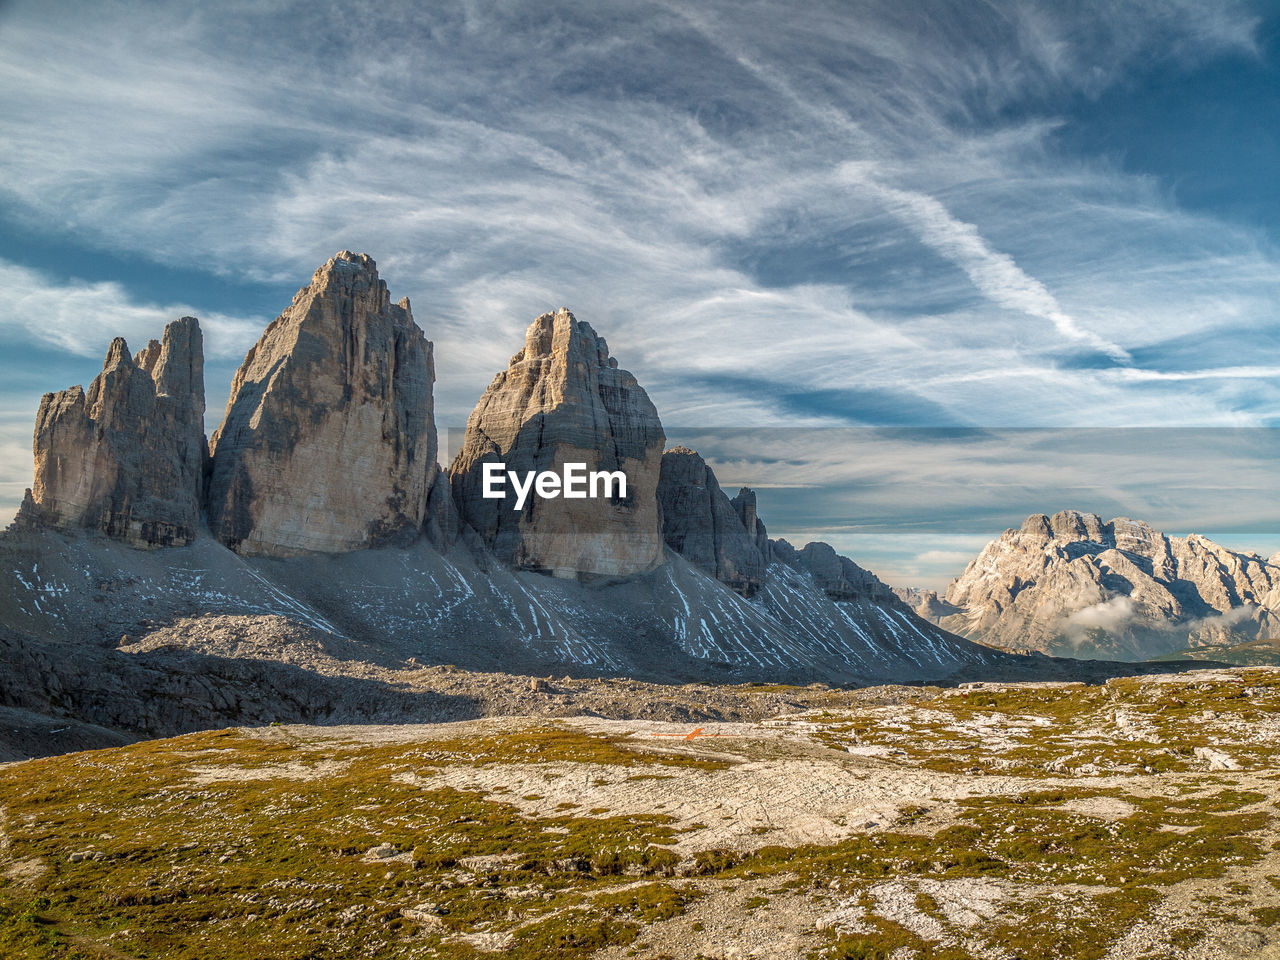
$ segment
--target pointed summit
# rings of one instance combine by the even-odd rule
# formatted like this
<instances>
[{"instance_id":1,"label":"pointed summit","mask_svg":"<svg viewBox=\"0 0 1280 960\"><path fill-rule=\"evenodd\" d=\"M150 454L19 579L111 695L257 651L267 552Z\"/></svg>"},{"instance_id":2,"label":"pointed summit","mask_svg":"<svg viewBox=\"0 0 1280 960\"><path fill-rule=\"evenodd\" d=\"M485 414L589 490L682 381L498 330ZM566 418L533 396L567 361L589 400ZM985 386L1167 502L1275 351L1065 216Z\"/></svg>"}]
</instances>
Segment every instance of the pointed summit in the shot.
<instances>
[{"instance_id":1,"label":"pointed summit","mask_svg":"<svg viewBox=\"0 0 1280 960\"><path fill-rule=\"evenodd\" d=\"M499 558L519 566L567 577L620 577L651 569L664 562L662 535L656 492L665 436L656 410L642 386L610 356L606 341L564 308L537 317L527 329L525 346L494 379L469 418L463 446L449 471L462 520L473 527ZM561 471L567 463L584 463L588 471L623 471L627 481L627 497L530 499L519 511L510 496L505 500L483 498L484 464L503 463L507 471Z\"/></svg>"},{"instance_id":2,"label":"pointed summit","mask_svg":"<svg viewBox=\"0 0 1280 960\"><path fill-rule=\"evenodd\" d=\"M344 250L325 263L251 348L234 379L224 421L212 439L213 463L207 506L211 530L224 543L245 554L286 555L308 551L344 552L418 534L424 520L429 490L437 471L432 386L435 377L431 344L414 321L405 299L394 305L371 257Z\"/></svg>"},{"instance_id":3,"label":"pointed summit","mask_svg":"<svg viewBox=\"0 0 1280 960\"><path fill-rule=\"evenodd\" d=\"M200 490L205 456L202 334L197 320L187 316L166 326L161 342L154 341L134 360L124 339L115 337L108 350L103 367L86 394L79 386L43 396L37 417L34 439L35 474L31 495L23 510L24 519L58 526L94 529L137 546L184 545L192 541L199 518Z\"/></svg>"}]
</instances>

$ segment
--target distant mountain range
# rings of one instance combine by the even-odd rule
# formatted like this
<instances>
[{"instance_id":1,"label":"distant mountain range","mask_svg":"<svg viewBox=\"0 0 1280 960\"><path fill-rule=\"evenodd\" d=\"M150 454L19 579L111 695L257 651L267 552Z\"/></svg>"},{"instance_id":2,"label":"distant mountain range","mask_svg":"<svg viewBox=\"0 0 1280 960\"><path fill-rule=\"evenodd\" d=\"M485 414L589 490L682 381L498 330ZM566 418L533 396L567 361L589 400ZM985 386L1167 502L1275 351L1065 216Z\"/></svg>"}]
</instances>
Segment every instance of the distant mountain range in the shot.
<instances>
[{"instance_id":1,"label":"distant mountain range","mask_svg":"<svg viewBox=\"0 0 1280 960\"><path fill-rule=\"evenodd\" d=\"M0 540L0 639L10 675L27 678L5 703L35 712L63 710L113 729L125 728L137 688L163 689L164 709L146 706L137 727L156 733L236 720L251 701L255 716L343 715L342 695L312 691L305 705L290 701L283 678L247 694L245 672L221 667L213 650L192 642L139 680L140 637L195 616L222 625L276 614L340 647L354 677L364 664L452 663L472 669L687 680L856 683L1061 675L1064 667L971 643L917 615L878 578L820 541L800 548L768 536L749 488L729 498L696 450L666 449L661 419L646 393L590 326L563 309L534 319L519 350L477 403L455 462L439 467L433 403L434 354L406 299L394 304L370 257L345 251L323 265L249 352L235 377L223 421L208 443L204 436L203 342L198 320L183 317L136 354L116 338L93 384L45 395L36 418L34 482L12 527ZM517 511L514 491L487 497L486 479L498 463L517 477L581 468L626 476L628 489L597 497L532 497ZM174 657L199 657L200 684L173 686ZM261 660L271 644L241 644Z\"/></svg>"},{"instance_id":2,"label":"distant mountain range","mask_svg":"<svg viewBox=\"0 0 1280 960\"><path fill-rule=\"evenodd\" d=\"M1223 646L1280 635L1280 554L1269 558L1232 551L1202 536L1168 537L1146 523L1121 517L1105 522L1098 515L1066 509L1051 516L1036 514L992 540L942 595L927 591L902 592L903 597L921 616L953 632L1001 650L1038 652L1058 656L1143 660L1192 647Z\"/></svg>"}]
</instances>

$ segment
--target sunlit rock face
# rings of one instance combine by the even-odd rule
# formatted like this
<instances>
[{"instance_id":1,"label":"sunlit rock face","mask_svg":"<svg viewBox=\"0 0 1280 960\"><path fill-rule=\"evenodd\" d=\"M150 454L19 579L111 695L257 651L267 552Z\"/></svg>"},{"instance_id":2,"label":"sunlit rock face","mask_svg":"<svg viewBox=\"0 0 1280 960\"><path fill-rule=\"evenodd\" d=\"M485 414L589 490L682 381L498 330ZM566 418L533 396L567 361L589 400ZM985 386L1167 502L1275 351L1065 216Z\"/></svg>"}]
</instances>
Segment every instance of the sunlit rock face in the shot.
<instances>
[{"instance_id":1,"label":"sunlit rock face","mask_svg":"<svg viewBox=\"0 0 1280 960\"><path fill-rule=\"evenodd\" d=\"M187 316L166 326L161 341L153 340L134 357L122 337L112 341L101 372L85 391L78 386L42 397L34 435L34 480L19 517L22 522L91 529L139 547L186 545L194 538L200 515L200 501L206 446L203 430L204 402L202 333L197 319Z\"/></svg>"},{"instance_id":2,"label":"sunlit rock face","mask_svg":"<svg viewBox=\"0 0 1280 960\"><path fill-rule=\"evenodd\" d=\"M624 577L653 569L665 562L657 490L665 437L656 409L637 380L610 355L607 343L587 324L563 309L537 317L527 330L524 346L490 385L469 417L463 445L450 470L453 492L462 523L470 525L498 558L516 566L568 578ZM517 511L510 488L504 500L483 497L484 463L501 463L518 474L547 471L562 474L566 464L582 463L588 471L623 471L627 482L626 497L546 498L533 496Z\"/></svg>"},{"instance_id":3,"label":"sunlit rock face","mask_svg":"<svg viewBox=\"0 0 1280 960\"><path fill-rule=\"evenodd\" d=\"M1144 522L1121 518L1105 521L1096 515L1066 509L1051 516L1036 514L992 541L950 586L935 622L965 636L1008 649L1031 649L1066 655L1144 658L1191 645L1229 642L1272 634L1280 630L1280 566L1259 556L1234 552L1202 536L1168 537Z\"/></svg>"},{"instance_id":4,"label":"sunlit rock face","mask_svg":"<svg viewBox=\"0 0 1280 960\"><path fill-rule=\"evenodd\" d=\"M283 556L308 552L346 552L417 537L427 518L429 492L438 469L432 390L434 379L432 346L413 319L407 298L393 304L370 256L343 251L323 265L250 350L235 377L224 421L212 439L213 462L207 503L210 528L217 538L242 554Z\"/></svg>"}]
</instances>

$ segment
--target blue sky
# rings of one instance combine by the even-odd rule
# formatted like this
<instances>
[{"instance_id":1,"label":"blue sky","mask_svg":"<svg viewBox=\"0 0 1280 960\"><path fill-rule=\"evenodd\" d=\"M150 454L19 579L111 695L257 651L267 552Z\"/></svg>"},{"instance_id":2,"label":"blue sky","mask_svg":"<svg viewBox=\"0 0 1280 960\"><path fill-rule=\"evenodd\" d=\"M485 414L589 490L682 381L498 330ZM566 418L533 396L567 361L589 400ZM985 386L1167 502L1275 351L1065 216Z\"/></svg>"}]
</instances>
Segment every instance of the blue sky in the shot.
<instances>
[{"instance_id":1,"label":"blue sky","mask_svg":"<svg viewBox=\"0 0 1280 960\"><path fill-rule=\"evenodd\" d=\"M0 4L0 283L0 521L8 517L30 480L30 426L41 392L91 380L114 334L138 347L176 315L195 313L206 327L210 431L219 421L234 366L317 265L344 247L373 254L395 298L406 295L436 348L439 424L459 424L537 313L565 304L594 325L652 394L674 439L717 427L804 428L793 436L831 445L797 457L799 477L779 477L769 448L725 450L718 464L724 484L756 483L772 530L799 538L825 536L889 579L941 585L984 540L1034 509L1078 508L1143 516L1176 532L1213 532L1235 547L1280 549L1280 516L1201 456L1147 457L1140 477L1123 444L1079 474L1048 444L1018 497L1008 496L1008 461L974 461L955 443L932 444L913 475L890 469L919 455L919 443L868 477L864 427L1085 427L1276 428L1280 421L1280 9L1274 2L1155 0L1076 2L585 3L82 4L44 1ZM965 497L938 496L939 485L963 473Z\"/></svg>"}]
</instances>

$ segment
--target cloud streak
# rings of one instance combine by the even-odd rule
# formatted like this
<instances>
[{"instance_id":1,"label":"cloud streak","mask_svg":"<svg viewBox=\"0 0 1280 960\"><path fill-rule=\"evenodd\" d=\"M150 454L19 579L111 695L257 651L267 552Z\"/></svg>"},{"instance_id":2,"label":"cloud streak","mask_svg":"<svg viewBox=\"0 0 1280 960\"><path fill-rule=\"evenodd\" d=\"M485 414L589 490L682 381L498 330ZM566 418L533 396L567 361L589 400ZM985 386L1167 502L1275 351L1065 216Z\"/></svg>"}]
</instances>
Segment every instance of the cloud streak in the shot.
<instances>
[{"instance_id":1,"label":"cloud streak","mask_svg":"<svg viewBox=\"0 0 1280 960\"><path fill-rule=\"evenodd\" d=\"M54 346L77 356L90 357L104 356L111 339L124 336L135 351L154 338L158 339L165 325L182 316L198 315L206 339L207 353L215 358L241 357L261 332L263 324L258 318L233 317L222 313L203 313L189 304L159 304L140 302L117 282L56 282L43 272L0 260L0 285L7 293L0 307L0 332L7 342L24 339Z\"/></svg>"},{"instance_id":2,"label":"cloud streak","mask_svg":"<svg viewBox=\"0 0 1280 960\"><path fill-rule=\"evenodd\" d=\"M862 180L861 185L881 198L889 209L911 227L924 245L938 252L961 268L979 291L997 305L1048 321L1061 337L1081 343L1122 363L1131 362L1129 353L1117 344L1081 327L1041 282L1020 269L1012 257L991 248L975 225L955 218L940 201L930 196L889 187L871 180Z\"/></svg>"}]
</instances>

